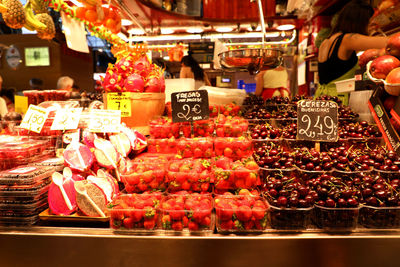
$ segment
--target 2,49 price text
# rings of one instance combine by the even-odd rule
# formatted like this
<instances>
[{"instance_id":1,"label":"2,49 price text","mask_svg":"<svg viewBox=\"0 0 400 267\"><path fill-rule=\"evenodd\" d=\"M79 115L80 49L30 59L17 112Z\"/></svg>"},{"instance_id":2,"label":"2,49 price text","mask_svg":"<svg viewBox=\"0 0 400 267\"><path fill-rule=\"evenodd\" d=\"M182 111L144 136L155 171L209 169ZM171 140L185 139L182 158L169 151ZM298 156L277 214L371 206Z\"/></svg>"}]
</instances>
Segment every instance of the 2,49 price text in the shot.
<instances>
[{"instance_id":1,"label":"2,49 price text","mask_svg":"<svg viewBox=\"0 0 400 267\"><path fill-rule=\"evenodd\" d=\"M322 136L326 135L326 139L328 140L332 140L332 141L336 139L337 126L332 118L328 116L324 116L322 119L320 115L316 116L316 120L313 124L311 117L308 115L304 115L301 117L301 121L306 124L306 128L304 129L299 129L299 134L304 135L310 138L315 138L317 139Z\"/></svg>"}]
</instances>

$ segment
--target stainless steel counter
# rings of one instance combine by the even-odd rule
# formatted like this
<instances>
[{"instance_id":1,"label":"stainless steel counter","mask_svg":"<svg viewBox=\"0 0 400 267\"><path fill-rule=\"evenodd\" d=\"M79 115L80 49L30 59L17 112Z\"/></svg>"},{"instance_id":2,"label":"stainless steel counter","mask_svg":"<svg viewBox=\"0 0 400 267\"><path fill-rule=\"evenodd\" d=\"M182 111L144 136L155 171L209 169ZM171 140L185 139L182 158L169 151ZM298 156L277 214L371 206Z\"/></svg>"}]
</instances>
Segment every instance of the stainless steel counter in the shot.
<instances>
[{"instance_id":1,"label":"stainless steel counter","mask_svg":"<svg viewBox=\"0 0 400 267\"><path fill-rule=\"evenodd\" d=\"M400 255L400 231L373 231L361 230L350 233L327 234L320 231L309 231L305 233L271 231L261 235L224 235L198 236L130 235L116 234L109 229L47 227L15 228L0 228L0 266L286 266L322 266L326 267L357 266L400 266L398 255Z\"/></svg>"}]
</instances>

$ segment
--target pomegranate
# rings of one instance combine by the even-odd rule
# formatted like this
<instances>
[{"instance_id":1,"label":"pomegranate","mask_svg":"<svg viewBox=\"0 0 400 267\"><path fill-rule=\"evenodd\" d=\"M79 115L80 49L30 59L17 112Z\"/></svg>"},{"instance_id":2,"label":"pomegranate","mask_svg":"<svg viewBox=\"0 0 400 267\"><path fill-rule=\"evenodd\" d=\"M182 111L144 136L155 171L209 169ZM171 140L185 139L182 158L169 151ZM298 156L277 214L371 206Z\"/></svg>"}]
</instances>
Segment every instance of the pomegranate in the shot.
<instances>
[{"instance_id":1,"label":"pomegranate","mask_svg":"<svg viewBox=\"0 0 400 267\"><path fill-rule=\"evenodd\" d=\"M400 62L396 57L389 55L385 55L377 58L372 61L370 68L370 73L374 78L381 79L385 79L388 74L391 70L395 68L400 67Z\"/></svg>"},{"instance_id":2,"label":"pomegranate","mask_svg":"<svg viewBox=\"0 0 400 267\"><path fill-rule=\"evenodd\" d=\"M132 73L134 74L129 75L125 81L125 82L124 86L126 91L133 92L143 92L145 87L143 77L136 73Z\"/></svg>"},{"instance_id":3,"label":"pomegranate","mask_svg":"<svg viewBox=\"0 0 400 267\"><path fill-rule=\"evenodd\" d=\"M360 67L364 67L368 62L375 59L376 58L385 54L385 50L383 49L369 49L365 51L364 51L359 58L359 65Z\"/></svg>"},{"instance_id":4,"label":"pomegranate","mask_svg":"<svg viewBox=\"0 0 400 267\"><path fill-rule=\"evenodd\" d=\"M386 47L386 53L395 57L400 58L400 33L397 33L389 38Z\"/></svg>"}]
</instances>

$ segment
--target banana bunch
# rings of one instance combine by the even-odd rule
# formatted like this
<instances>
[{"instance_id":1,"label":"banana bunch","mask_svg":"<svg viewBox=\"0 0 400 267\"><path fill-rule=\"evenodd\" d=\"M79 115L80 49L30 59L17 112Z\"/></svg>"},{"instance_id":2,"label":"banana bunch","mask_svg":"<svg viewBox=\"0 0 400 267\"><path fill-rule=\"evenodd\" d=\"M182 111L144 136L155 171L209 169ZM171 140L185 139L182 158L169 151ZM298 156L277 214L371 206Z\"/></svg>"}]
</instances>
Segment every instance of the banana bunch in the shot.
<instances>
[{"instance_id":1,"label":"banana bunch","mask_svg":"<svg viewBox=\"0 0 400 267\"><path fill-rule=\"evenodd\" d=\"M26 22L24 26L26 28L31 31L42 31L46 29L46 25L40 21L36 18L32 8L32 5L31 0L28 0L25 5L24 7L26 18Z\"/></svg>"}]
</instances>

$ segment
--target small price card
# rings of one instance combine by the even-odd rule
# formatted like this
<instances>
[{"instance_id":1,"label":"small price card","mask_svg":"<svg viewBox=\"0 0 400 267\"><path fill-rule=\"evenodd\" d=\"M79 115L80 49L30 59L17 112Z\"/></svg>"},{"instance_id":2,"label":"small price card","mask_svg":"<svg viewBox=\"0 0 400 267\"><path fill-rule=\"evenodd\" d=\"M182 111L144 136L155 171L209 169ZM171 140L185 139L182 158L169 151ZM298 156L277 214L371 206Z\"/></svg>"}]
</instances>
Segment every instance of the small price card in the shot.
<instances>
[{"instance_id":1,"label":"small price card","mask_svg":"<svg viewBox=\"0 0 400 267\"><path fill-rule=\"evenodd\" d=\"M77 129L82 111L82 108L73 108L69 109L63 109L57 110L53 123L51 127L51 130L70 130Z\"/></svg>"},{"instance_id":2,"label":"small price card","mask_svg":"<svg viewBox=\"0 0 400 267\"><path fill-rule=\"evenodd\" d=\"M88 129L92 132L109 133L111 133L120 132L121 120L121 111L119 110L95 110L97 109L90 111L90 120Z\"/></svg>"},{"instance_id":3,"label":"small price card","mask_svg":"<svg viewBox=\"0 0 400 267\"><path fill-rule=\"evenodd\" d=\"M332 101L316 100L300 100L297 105L297 114L298 112L297 121L297 139L302 140L319 141L332 142L338 140L338 104Z\"/></svg>"},{"instance_id":4,"label":"small price card","mask_svg":"<svg viewBox=\"0 0 400 267\"><path fill-rule=\"evenodd\" d=\"M30 105L21 123L20 127L37 133L40 133L48 116L48 110L44 108L33 105Z\"/></svg>"},{"instance_id":5,"label":"small price card","mask_svg":"<svg viewBox=\"0 0 400 267\"><path fill-rule=\"evenodd\" d=\"M184 92L172 93L171 98L172 114L172 118L173 122L191 122L199 120L204 120L209 118L209 111L208 94L207 90L197 90L195 91L188 91Z\"/></svg>"},{"instance_id":6,"label":"small price card","mask_svg":"<svg viewBox=\"0 0 400 267\"><path fill-rule=\"evenodd\" d=\"M129 91L124 93L107 93L107 109L112 110L120 110L121 112L121 117L130 117L131 115L131 104L130 95Z\"/></svg>"}]
</instances>

